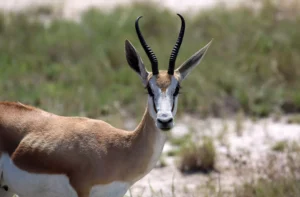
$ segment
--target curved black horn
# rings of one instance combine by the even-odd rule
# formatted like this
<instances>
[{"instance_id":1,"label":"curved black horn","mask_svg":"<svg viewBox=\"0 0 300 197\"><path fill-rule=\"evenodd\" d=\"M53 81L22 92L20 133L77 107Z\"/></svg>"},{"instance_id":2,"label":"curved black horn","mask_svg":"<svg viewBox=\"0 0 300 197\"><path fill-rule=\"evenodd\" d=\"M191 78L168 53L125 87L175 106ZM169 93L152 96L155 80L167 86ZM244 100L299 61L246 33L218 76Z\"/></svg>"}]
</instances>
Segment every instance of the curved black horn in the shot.
<instances>
[{"instance_id":1,"label":"curved black horn","mask_svg":"<svg viewBox=\"0 0 300 197\"><path fill-rule=\"evenodd\" d=\"M142 19L142 16L141 16L137 18L135 24L136 31L141 44L145 51L151 63L152 67L152 71L153 75L157 75L159 73L158 68L158 63L157 59L155 55L149 46L148 46L141 33L138 22L141 17Z\"/></svg>"},{"instance_id":2,"label":"curved black horn","mask_svg":"<svg viewBox=\"0 0 300 197\"><path fill-rule=\"evenodd\" d=\"M181 21L181 27L180 32L178 36L178 38L174 47L171 54L169 62L168 74L173 75L174 73L176 59L182 42L184 36L185 28L185 21L183 17L179 14L176 14L180 17Z\"/></svg>"}]
</instances>

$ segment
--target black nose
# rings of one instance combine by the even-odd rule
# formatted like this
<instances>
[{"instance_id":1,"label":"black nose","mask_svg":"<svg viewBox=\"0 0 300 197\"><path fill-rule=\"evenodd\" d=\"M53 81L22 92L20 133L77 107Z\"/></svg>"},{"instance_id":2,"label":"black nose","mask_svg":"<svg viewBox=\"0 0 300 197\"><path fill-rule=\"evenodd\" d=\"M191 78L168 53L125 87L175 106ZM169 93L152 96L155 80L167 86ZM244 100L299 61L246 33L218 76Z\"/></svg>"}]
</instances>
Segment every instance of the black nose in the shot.
<instances>
[{"instance_id":1,"label":"black nose","mask_svg":"<svg viewBox=\"0 0 300 197\"><path fill-rule=\"evenodd\" d=\"M163 125L167 125L173 121L173 118L169 118L167 119L157 119L158 122Z\"/></svg>"}]
</instances>

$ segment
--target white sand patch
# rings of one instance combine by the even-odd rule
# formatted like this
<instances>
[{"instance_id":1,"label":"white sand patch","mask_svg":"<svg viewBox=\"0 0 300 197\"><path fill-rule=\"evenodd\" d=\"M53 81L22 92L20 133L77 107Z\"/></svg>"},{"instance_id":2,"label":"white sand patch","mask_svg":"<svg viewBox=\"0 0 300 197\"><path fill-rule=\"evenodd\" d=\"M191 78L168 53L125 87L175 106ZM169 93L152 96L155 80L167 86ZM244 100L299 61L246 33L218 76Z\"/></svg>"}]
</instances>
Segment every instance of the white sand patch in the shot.
<instances>
[{"instance_id":1,"label":"white sand patch","mask_svg":"<svg viewBox=\"0 0 300 197\"><path fill-rule=\"evenodd\" d=\"M198 173L191 175L184 175L179 172L174 163L174 157L171 164L166 167L153 169L148 175L135 184L132 188L133 197L141 195L144 197L157 196L163 196L165 197L172 196L172 185L175 186L176 196L186 197L195 196L199 196L201 189L207 187L207 184L221 185L223 191L229 191L233 188L234 184L239 184L244 177L237 172L234 166L234 162L242 163L257 166L264 160L266 155L272 152L272 147L276 142L284 140L290 142L300 142L300 125L286 123L284 118L278 122L274 122L271 118L263 119L254 122L248 119L241 120L240 124L242 131L238 134L236 130L237 126L236 120L232 119L227 120L211 118L206 120L200 120L187 116L177 121L179 125L174 132L179 132L177 137L181 135L180 127L184 131L189 130L192 132L194 141L200 141L205 136L209 136L213 138L216 146L218 157L216 165L221 174L213 173L209 175ZM165 151L169 151L171 147L169 143ZM164 195L159 195L161 191ZM224 133L223 137L219 137Z\"/></svg>"},{"instance_id":2,"label":"white sand patch","mask_svg":"<svg viewBox=\"0 0 300 197\"><path fill-rule=\"evenodd\" d=\"M30 7L40 5L46 5L63 6L64 9L62 14L66 17L73 17L77 16L83 11L91 7L96 7L102 9L108 10L117 6L118 5L126 5L135 2L146 2L146 0L0 0L0 9L3 9L7 11L15 11L20 10L26 7ZM186 1L178 0L151 0L154 2L163 7L166 7L170 9L175 12L192 11L203 9L222 3L225 5L230 6L236 5L242 2L247 2L244 0L184 0Z\"/></svg>"}]
</instances>

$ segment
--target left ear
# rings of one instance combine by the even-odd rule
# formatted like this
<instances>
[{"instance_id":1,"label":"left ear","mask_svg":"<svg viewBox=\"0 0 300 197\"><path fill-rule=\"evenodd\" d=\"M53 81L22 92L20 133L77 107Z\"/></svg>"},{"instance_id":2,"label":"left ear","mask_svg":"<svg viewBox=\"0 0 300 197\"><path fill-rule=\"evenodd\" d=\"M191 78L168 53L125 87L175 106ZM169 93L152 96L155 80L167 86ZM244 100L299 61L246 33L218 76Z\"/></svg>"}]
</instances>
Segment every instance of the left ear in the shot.
<instances>
[{"instance_id":1,"label":"left ear","mask_svg":"<svg viewBox=\"0 0 300 197\"><path fill-rule=\"evenodd\" d=\"M186 61L177 69L176 68L175 72L179 72L181 81L186 78L186 77L191 71L191 70L199 64L204 56L206 52L213 40L212 39L209 43L197 52Z\"/></svg>"},{"instance_id":2,"label":"left ear","mask_svg":"<svg viewBox=\"0 0 300 197\"><path fill-rule=\"evenodd\" d=\"M125 42L125 46L126 58L129 65L136 73L138 73L142 80L143 86L144 84L145 88L148 82L148 77L149 73L146 69L141 58L136 50L132 44L127 40Z\"/></svg>"}]
</instances>

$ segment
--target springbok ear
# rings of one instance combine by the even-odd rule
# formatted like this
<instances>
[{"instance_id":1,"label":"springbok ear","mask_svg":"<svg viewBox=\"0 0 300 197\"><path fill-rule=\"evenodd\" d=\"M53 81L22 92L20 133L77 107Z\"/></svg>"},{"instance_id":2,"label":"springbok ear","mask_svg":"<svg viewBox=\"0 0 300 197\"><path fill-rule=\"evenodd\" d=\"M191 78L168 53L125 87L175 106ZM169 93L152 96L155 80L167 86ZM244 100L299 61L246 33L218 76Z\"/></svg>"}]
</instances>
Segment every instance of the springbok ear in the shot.
<instances>
[{"instance_id":1,"label":"springbok ear","mask_svg":"<svg viewBox=\"0 0 300 197\"><path fill-rule=\"evenodd\" d=\"M209 43L197 52L181 65L175 72L179 72L181 81L186 78L186 76L190 73L192 69L200 63L205 54L207 50L211 44L213 40L212 39Z\"/></svg>"},{"instance_id":2,"label":"springbok ear","mask_svg":"<svg viewBox=\"0 0 300 197\"><path fill-rule=\"evenodd\" d=\"M147 86L148 81L148 77L149 73L146 69L141 58L132 44L127 40L125 42L125 46L126 58L128 63L133 70L138 73L142 80L144 86Z\"/></svg>"}]
</instances>

